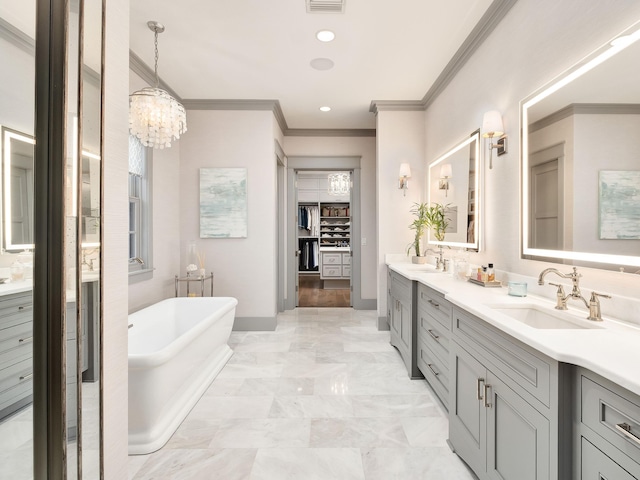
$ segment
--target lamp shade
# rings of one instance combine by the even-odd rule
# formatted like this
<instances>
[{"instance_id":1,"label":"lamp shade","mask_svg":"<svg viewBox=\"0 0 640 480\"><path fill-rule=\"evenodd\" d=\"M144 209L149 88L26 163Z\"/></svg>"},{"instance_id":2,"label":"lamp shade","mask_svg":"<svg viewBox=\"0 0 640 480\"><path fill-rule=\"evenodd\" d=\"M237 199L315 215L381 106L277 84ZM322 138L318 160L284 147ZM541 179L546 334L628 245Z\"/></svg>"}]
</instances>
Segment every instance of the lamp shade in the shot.
<instances>
[{"instance_id":1,"label":"lamp shade","mask_svg":"<svg viewBox=\"0 0 640 480\"><path fill-rule=\"evenodd\" d=\"M402 177L411 177L411 173L410 164L408 163L403 163L400 165L399 176Z\"/></svg>"},{"instance_id":2,"label":"lamp shade","mask_svg":"<svg viewBox=\"0 0 640 480\"><path fill-rule=\"evenodd\" d=\"M442 179L443 178L451 178L452 176L452 168L451 164L444 164L446 165L442 165L440 174Z\"/></svg>"},{"instance_id":3,"label":"lamp shade","mask_svg":"<svg viewBox=\"0 0 640 480\"><path fill-rule=\"evenodd\" d=\"M484 114L482 128L483 132L483 137L487 137L500 136L504 134L504 130L501 113L496 110L492 110L494 111L489 111Z\"/></svg>"}]
</instances>

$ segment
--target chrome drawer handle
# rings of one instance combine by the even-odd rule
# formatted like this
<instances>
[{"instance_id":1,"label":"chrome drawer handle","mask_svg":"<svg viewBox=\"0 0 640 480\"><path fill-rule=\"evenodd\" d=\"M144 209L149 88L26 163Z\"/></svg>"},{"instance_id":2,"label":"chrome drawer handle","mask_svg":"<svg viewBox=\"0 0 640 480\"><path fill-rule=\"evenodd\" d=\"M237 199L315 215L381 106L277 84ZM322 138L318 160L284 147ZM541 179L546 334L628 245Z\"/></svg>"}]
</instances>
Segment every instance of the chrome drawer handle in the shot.
<instances>
[{"instance_id":1,"label":"chrome drawer handle","mask_svg":"<svg viewBox=\"0 0 640 480\"><path fill-rule=\"evenodd\" d=\"M478 378L477 381L477 400L483 400L483 397L481 388L481 384L483 384L485 380L483 379L485 378Z\"/></svg>"},{"instance_id":2,"label":"chrome drawer handle","mask_svg":"<svg viewBox=\"0 0 640 480\"><path fill-rule=\"evenodd\" d=\"M430 335L434 340L439 341L439 336L434 334L432 330L430 329L428 330L427 330Z\"/></svg>"},{"instance_id":3,"label":"chrome drawer handle","mask_svg":"<svg viewBox=\"0 0 640 480\"><path fill-rule=\"evenodd\" d=\"M18 307L18 310L21 311L29 309L33 308L32 307L32 305L22 305Z\"/></svg>"},{"instance_id":4,"label":"chrome drawer handle","mask_svg":"<svg viewBox=\"0 0 640 480\"><path fill-rule=\"evenodd\" d=\"M428 303L432 305L435 308L439 309L439 304L430 299L429 301L428 299Z\"/></svg>"},{"instance_id":5,"label":"chrome drawer handle","mask_svg":"<svg viewBox=\"0 0 640 480\"><path fill-rule=\"evenodd\" d=\"M25 338L21 338L18 340L19 344L24 344L33 342L33 336Z\"/></svg>"},{"instance_id":6,"label":"chrome drawer handle","mask_svg":"<svg viewBox=\"0 0 640 480\"><path fill-rule=\"evenodd\" d=\"M492 388L491 385L485 383L484 388L484 405L486 408L490 408L492 407L492 403L490 403L489 398L489 389Z\"/></svg>"},{"instance_id":7,"label":"chrome drawer handle","mask_svg":"<svg viewBox=\"0 0 640 480\"><path fill-rule=\"evenodd\" d=\"M23 376L20 376L19 379L21 381L27 380L33 377L33 373L28 374Z\"/></svg>"},{"instance_id":8,"label":"chrome drawer handle","mask_svg":"<svg viewBox=\"0 0 640 480\"><path fill-rule=\"evenodd\" d=\"M427 365L434 375L437 376L439 375L439 373L435 371L432 365L433 364L427 364Z\"/></svg>"},{"instance_id":9,"label":"chrome drawer handle","mask_svg":"<svg viewBox=\"0 0 640 480\"><path fill-rule=\"evenodd\" d=\"M636 443L640 444L640 437L631 432L631 428L632 428L629 424L625 423L620 423L622 424L616 424L616 429L618 430L629 439Z\"/></svg>"}]
</instances>

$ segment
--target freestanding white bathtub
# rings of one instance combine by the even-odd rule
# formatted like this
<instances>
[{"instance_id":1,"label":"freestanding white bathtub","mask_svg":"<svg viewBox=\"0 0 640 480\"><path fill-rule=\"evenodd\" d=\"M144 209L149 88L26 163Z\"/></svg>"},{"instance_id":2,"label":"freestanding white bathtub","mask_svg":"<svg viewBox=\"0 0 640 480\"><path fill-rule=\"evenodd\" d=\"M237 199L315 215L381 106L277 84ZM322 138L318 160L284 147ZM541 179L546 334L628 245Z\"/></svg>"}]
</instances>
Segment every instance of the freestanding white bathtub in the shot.
<instances>
[{"instance_id":1,"label":"freestanding white bathtub","mask_svg":"<svg viewBox=\"0 0 640 480\"><path fill-rule=\"evenodd\" d=\"M200 297L196 298L170 298L129 315L128 376L128 454L146 454L158 450L166 443L232 355L232 351L227 343L233 325L237 300L230 297Z\"/></svg>"}]
</instances>

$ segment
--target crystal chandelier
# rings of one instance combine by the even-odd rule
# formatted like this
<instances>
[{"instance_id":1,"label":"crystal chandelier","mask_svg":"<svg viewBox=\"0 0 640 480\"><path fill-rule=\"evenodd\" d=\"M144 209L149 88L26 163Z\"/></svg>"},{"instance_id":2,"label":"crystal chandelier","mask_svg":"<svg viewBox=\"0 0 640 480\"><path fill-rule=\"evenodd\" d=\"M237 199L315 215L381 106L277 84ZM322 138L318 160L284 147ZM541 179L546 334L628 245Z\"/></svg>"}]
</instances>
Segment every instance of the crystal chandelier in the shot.
<instances>
[{"instance_id":1,"label":"crystal chandelier","mask_svg":"<svg viewBox=\"0 0 640 480\"><path fill-rule=\"evenodd\" d=\"M351 182L350 181L350 173L332 173L328 175L328 194L337 196L346 195L350 193Z\"/></svg>"},{"instance_id":2,"label":"crystal chandelier","mask_svg":"<svg viewBox=\"0 0 640 480\"><path fill-rule=\"evenodd\" d=\"M161 23L150 21L146 24L154 33L155 40L154 44L155 48L155 87L147 87L137 91L130 95L129 125L131 134L140 140L143 145L161 149L171 146L171 142L180 138L181 134L187 130L186 121L186 113L184 107L167 92L159 87L158 64L158 34L164 32L165 28Z\"/></svg>"}]
</instances>

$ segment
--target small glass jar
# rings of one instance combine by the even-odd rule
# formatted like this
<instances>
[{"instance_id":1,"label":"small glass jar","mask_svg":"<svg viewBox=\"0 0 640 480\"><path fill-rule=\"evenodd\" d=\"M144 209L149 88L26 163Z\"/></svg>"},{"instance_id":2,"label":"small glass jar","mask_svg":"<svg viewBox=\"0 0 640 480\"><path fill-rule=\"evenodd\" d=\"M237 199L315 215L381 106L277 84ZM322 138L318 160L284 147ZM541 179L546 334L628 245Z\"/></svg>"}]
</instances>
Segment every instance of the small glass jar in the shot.
<instances>
[{"instance_id":1,"label":"small glass jar","mask_svg":"<svg viewBox=\"0 0 640 480\"><path fill-rule=\"evenodd\" d=\"M508 295L519 297L527 297L527 282L508 281Z\"/></svg>"},{"instance_id":2,"label":"small glass jar","mask_svg":"<svg viewBox=\"0 0 640 480\"><path fill-rule=\"evenodd\" d=\"M24 265L17 259L10 267L10 274L12 282L18 282L24 280Z\"/></svg>"}]
</instances>

